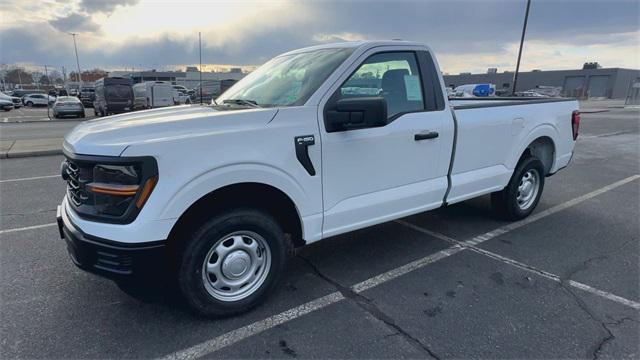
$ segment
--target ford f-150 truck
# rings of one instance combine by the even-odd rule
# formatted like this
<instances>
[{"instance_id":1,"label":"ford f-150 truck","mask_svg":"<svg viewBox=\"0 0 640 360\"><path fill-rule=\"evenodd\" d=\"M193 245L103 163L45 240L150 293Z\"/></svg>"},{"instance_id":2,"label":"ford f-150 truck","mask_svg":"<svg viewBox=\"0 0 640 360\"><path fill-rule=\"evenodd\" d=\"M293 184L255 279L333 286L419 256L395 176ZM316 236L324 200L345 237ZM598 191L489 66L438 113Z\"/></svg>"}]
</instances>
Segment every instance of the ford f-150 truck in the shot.
<instances>
[{"instance_id":1,"label":"ford f-150 truck","mask_svg":"<svg viewBox=\"0 0 640 360\"><path fill-rule=\"evenodd\" d=\"M141 279L159 279L176 284L189 306L207 316L220 316L243 312L263 301L285 270L285 262L292 249L322 239L491 193L492 206L505 219L518 220L530 215L540 199L546 178L570 163L580 121L576 100L549 98L524 98L448 99L438 65L431 49L420 43L401 41L370 41L317 46L285 53L262 65L208 105L185 105L118 115L84 122L65 136L62 176L67 182L66 195L57 211L59 228L73 262L82 269L114 279L126 291L134 293Z\"/></svg>"}]
</instances>

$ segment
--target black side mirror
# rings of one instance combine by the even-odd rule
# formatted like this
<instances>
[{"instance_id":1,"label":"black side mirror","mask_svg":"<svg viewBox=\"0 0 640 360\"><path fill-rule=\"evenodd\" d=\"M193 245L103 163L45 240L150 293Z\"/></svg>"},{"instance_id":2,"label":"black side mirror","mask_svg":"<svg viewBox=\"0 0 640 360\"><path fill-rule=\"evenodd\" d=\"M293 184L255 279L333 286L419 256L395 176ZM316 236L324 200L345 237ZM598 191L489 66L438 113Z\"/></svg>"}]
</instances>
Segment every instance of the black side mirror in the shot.
<instances>
[{"instance_id":1,"label":"black side mirror","mask_svg":"<svg viewBox=\"0 0 640 360\"><path fill-rule=\"evenodd\" d=\"M387 101L382 97L356 97L352 98L347 98L338 100L334 108L326 110L326 127L329 132L353 129L384 126L387 122Z\"/></svg>"}]
</instances>

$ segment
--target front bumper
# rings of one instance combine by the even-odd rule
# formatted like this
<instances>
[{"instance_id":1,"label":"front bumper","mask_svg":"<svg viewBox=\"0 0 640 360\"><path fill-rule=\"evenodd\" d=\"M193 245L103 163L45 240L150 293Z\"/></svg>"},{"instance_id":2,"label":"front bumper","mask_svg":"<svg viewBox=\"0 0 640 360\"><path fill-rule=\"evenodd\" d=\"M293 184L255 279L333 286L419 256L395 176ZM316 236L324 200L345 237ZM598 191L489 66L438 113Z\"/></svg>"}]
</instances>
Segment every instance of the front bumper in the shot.
<instances>
[{"instance_id":1,"label":"front bumper","mask_svg":"<svg viewBox=\"0 0 640 360\"><path fill-rule=\"evenodd\" d=\"M61 238L65 240L68 252L75 265L84 270L95 274L116 280L120 279L141 278L147 277L153 274L157 274L162 270L167 269L166 241L161 241L133 244L121 243L106 239L95 237L84 233L70 221L63 207L58 206L56 217Z\"/></svg>"}]
</instances>

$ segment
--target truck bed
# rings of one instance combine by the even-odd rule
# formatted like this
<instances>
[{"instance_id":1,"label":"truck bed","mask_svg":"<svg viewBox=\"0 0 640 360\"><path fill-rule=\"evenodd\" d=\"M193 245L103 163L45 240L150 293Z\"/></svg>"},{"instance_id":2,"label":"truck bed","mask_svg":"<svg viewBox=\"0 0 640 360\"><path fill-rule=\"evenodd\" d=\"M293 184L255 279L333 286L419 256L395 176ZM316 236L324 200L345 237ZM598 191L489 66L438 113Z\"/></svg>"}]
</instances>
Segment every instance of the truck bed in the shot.
<instances>
[{"instance_id":1,"label":"truck bed","mask_svg":"<svg viewBox=\"0 0 640 360\"><path fill-rule=\"evenodd\" d=\"M572 98L532 97L499 97L477 98L472 98L450 97L449 99L450 103L454 110L457 109L483 108L487 107L510 106L546 103L559 102L576 101Z\"/></svg>"},{"instance_id":2,"label":"truck bed","mask_svg":"<svg viewBox=\"0 0 640 360\"><path fill-rule=\"evenodd\" d=\"M579 108L576 99L556 98L534 98L516 97L514 98L454 98L450 99L456 125L456 135L450 172L451 180L451 188L447 198L447 203L453 203L501 189L506 185L518 161L519 157L527 146L537 139L545 138L554 146L547 162L547 174L551 174L566 165L571 157L573 146L571 118L572 112Z\"/></svg>"}]
</instances>

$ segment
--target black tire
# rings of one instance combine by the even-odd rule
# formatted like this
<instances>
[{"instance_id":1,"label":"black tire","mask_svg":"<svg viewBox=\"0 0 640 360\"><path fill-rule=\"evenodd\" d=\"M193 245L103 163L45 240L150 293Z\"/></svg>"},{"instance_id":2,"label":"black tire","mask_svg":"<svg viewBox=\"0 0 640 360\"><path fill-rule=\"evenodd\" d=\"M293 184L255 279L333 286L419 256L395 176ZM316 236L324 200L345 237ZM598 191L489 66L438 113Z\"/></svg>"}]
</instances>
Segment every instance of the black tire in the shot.
<instances>
[{"instance_id":1,"label":"black tire","mask_svg":"<svg viewBox=\"0 0 640 360\"><path fill-rule=\"evenodd\" d=\"M33 106L33 102L29 101L26 103L27 108L28 107L32 107Z\"/></svg>"},{"instance_id":2,"label":"black tire","mask_svg":"<svg viewBox=\"0 0 640 360\"><path fill-rule=\"evenodd\" d=\"M178 284L185 299L189 306L200 314L210 317L223 317L245 312L264 301L277 284L285 268L287 253L286 238L281 228L274 218L267 214L259 211L248 209L236 209L221 214L208 221L192 233L181 256L178 269ZM206 259L214 247L230 235L240 231L254 233L260 236L270 252L270 266L261 284L243 298L236 300L222 300L214 297L205 286L206 281L203 276L203 268ZM218 260L223 263L223 259Z\"/></svg>"},{"instance_id":3,"label":"black tire","mask_svg":"<svg viewBox=\"0 0 640 360\"><path fill-rule=\"evenodd\" d=\"M544 165L537 157L529 157L520 161L513 174L508 184L502 191L496 192L491 194L491 199L492 207L497 216L503 219L513 221L520 220L530 215L537 205L543 192L545 176ZM530 200L521 206L518 201L519 191L519 187L526 173L537 176L537 192L534 193Z\"/></svg>"}]
</instances>

